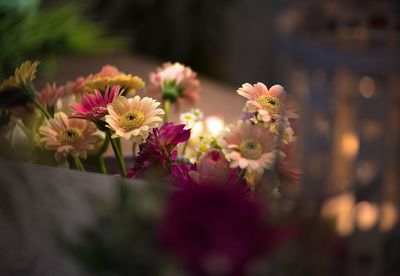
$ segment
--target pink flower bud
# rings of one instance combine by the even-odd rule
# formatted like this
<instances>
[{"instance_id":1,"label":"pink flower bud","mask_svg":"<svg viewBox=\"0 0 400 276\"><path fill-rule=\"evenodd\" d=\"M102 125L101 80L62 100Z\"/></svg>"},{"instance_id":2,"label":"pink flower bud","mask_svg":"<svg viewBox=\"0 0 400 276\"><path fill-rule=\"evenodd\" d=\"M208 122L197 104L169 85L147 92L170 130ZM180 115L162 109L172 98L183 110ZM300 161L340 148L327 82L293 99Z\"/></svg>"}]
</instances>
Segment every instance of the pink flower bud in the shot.
<instances>
[{"instance_id":1,"label":"pink flower bud","mask_svg":"<svg viewBox=\"0 0 400 276\"><path fill-rule=\"evenodd\" d=\"M229 166L228 162L225 157L220 150L214 149L209 149L202 154L199 160L198 165L199 180L199 184L211 184L224 185L228 182L229 172Z\"/></svg>"}]
</instances>

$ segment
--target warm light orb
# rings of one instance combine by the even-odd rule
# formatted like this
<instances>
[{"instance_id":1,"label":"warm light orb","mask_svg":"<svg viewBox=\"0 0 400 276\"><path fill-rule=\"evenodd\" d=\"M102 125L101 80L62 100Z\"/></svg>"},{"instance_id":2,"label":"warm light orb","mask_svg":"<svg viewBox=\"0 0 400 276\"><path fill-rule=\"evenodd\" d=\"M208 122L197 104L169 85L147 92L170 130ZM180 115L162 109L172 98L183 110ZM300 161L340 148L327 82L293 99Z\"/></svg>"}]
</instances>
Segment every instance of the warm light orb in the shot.
<instances>
[{"instance_id":1,"label":"warm light orb","mask_svg":"<svg viewBox=\"0 0 400 276\"><path fill-rule=\"evenodd\" d=\"M215 116L211 116L207 118L205 123L208 131L211 135L218 135L224 128L224 121L219 117Z\"/></svg>"},{"instance_id":2,"label":"warm light orb","mask_svg":"<svg viewBox=\"0 0 400 276\"><path fill-rule=\"evenodd\" d=\"M353 221L352 212L355 202L355 196L351 193L346 193L341 195L334 197L325 202L321 210L321 216L328 219L335 219L337 233L341 236L347 236L352 233L353 229Z\"/></svg>"},{"instance_id":3,"label":"warm light orb","mask_svg":"<svg viewBox=\"0 0 400 276\"><path fill-rule=\"evenodd\" d=\"M344 133L341 140L341 150L344 155L348 157L353 157L358 153L359 145L359 140L357 136L353 133L349 132L348 133Z\"/></svg>"},{"instance_id":4,"label":"warm light orb","mask_svg":"<svg viewBox=\"0 0 400 276\"><path fill-rule=\"evenodd\" d=\"M371 230L377 223L379 215L379 212L377 204L368 202L366 201L360 201L355 207L355 215L357 227L361 230L366 231Z\"/></svg>"},{"instance_id":5,"label":"warm light orb","mask_svg":"<svg viewBox=\"0 0 400 276\"><path fill-rule=\"evenodd\" d=\"M380 221L380 229L383 231L390 231L396 224L398 217L397 210L395 204L392 202L386 201L388 202L385 202L381 205L382 217Z\"/></svg>"},{"instance_id":6,"label":"warm light orb","mask_svg":"<svg viewBox=\"0 0 400 276\"><path fill-rule=\"evenodd\" d=\"M204 126L203 122L196 122L192 128L191 131L191 138L196 138L202 135L204 127Z\"/></svg>"}]
</instances>

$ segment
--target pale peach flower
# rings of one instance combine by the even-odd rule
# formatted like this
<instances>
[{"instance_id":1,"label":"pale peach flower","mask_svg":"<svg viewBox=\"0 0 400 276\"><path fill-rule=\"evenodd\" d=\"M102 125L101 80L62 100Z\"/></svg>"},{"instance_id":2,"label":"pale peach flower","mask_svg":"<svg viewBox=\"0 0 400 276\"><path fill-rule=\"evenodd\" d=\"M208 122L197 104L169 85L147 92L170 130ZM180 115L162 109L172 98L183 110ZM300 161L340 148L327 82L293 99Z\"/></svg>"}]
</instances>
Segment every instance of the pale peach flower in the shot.
<instances>
[{"instance_id":1,"label":"pale peach flower","mask_svg":"<svg viewBox=\"0 0 400 276\"><path fill-rule=\"evenodd\" d=\"M83 90L86 80L87 79L81 76L74 81L70 81L65 84L65 89L68 94L82 94L83 92Z\"/></svg>"},{"instance_id":2,"label":"pale peach flower","mask_svg":"<svg viewBox=\"0 0 400 276\"><path fill-rule=\"evenodd\" d=\"M111 129L115 131L113 135L114 138L119 137L132 140L136 143L141 143L145 140L151 130L159 125L162 120L162 116L164 112L161 108L157 108L160 104L160 103L151 98L147 97L141 98L138 96L129 99L123 96L120 96L107 106L107 108L109 115L105 115L105 119Z\"/></svg>"},{"instance_id":3,"label":"pale peach flower","mask_svg":"<svg viewBox=\"0 0 400 276\"><path fill-rule=\"evenodd\" d=\"M54 82L52 86L48 83L44 86L46 87L36 94L37 101L43 106L47 108L54 108L59 100L64 94L64 88L62 87L57 87Z\"/></svg>"},{"instance_id":4,"label":"pale peach flower","mask_svg":"<svg viewBox=\"0 0 400 276\"><path fill-rule=\"evenodd\" d=\"M224 150L232 168L238 167L259 173L262 173L266 169L271 169L273 166L280 152L277 148L278 144L278 140L275 134L265 129L263 126L254 124L249 121L239 121L236 125L232 126L226 131L221 136L218 140L218 143Z\"/></svg>"},{"instance_id":5,"label":"pale peach flower","mask_svg":"<svg viewBox=\"0 0 400 276\"><path fill-rule=\"evenodd\" d=\"M257 119L264 122L269 122L274 119L277 119L283 116L290 119L300 118L296 113L296 107L291 103L285 101L286 93L281 85L275 85L268 89L263 83L259 82L257 84L253 85L246 83L241 86L237 91L238 94L248 99L242 111L253 113L257 113Z\"/></svg>"},{"instance_id":6,"label":"pale peach flower","mask_svg":"<svg viewBox=\"0 0 400 276\"><path fill-rule=\"evenodd\" d=\"M82 119L69 118L64 112L59 112L54 115L54 118L49 120L46 124L40 127L39 132L41 136L40 140L46 149L55 150L55 156L58 161L61 157L70 155L74 157L87 158L87 151L93 149L95 144L101 141L103 138L102 134L93 123Z\"/></svg>"}]
</instances>

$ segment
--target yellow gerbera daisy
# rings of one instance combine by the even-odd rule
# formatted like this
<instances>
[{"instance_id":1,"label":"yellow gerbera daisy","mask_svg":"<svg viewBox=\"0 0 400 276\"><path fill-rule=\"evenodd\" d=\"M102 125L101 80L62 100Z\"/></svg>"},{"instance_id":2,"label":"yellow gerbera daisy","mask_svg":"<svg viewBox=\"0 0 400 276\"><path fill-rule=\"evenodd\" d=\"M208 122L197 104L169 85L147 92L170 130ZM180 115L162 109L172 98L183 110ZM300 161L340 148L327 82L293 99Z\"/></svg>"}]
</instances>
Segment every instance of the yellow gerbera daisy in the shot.
<instances>
[{"instance_id":1,"label":"yellow gerbera daisy","mask_svg":"<svg viewBox=\"0 0 400 276\"><path fill-rule=\"evenodd\" d=\"M39 65L39 61L32 61L28 60L23 63L15 70L15 74L3 82L0 86L0 90L17 87L22 87L33 81L35 79L38 65Z\"/></svg>"},{"instance_id":2,"label":"yellow gerbera daisy","mask_svg":"<svg viewBox=\"0 0 400 276\"><path fill-rule=\"evenodd\" d=\"M144 88L145 84L143 80L140 77L129 74L120 74L113 77L98 77L87 81L84 87L84 91L90 93L94 92L97 89L103 92L107 87L111 87L115 85L118 85L130 94L134 94L138 88L139 89Z\"/></svg>"}]
</instances>

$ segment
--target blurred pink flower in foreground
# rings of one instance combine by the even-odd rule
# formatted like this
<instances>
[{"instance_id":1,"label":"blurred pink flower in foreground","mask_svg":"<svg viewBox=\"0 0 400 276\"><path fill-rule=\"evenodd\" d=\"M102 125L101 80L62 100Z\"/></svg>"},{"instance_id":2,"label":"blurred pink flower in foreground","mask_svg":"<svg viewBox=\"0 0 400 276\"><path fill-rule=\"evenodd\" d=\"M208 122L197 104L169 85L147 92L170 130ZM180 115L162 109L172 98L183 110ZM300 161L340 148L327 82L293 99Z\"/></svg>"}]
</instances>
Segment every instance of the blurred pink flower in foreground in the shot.
<instances>
[{"instance_id":1,"label":"blurred pink flower in foreground","mask_svg":"<svg viewBox=\"0 0 400 276\"><path fill-rule=\"evenodd\" d=\"M242 195L236 191L223 189L209 185L199 186L181 190L172 195L167 205L165 215L160 231L160 236L162 244L181 259L194 275L216 275L225 276L244 275L254 259L268 253L287 238L287 233L267 224L264 216L262 204L254 199Z\"/></svg>"},{"instance_id":2,"label":"blurred pink flower in foreground","mask_svg":"<svg viewBox=\"0 0 400 276\"><path fill-rule=\"evenodd\" d=\"M191 104L195 104L199 97L200 88L200 84L197 78L197 74L188 67L176 62L177 63L165 63L162 68L158 68L156 72L151 73L149 78L151 83L146 89L147 92L151 94L161 94L164 100L168 100L172 102L176 102L180 105L185 99Z\"/></svg>"},{"instance_id":3,"label":"blurred pink flower in foreground","mask_svg":"<svg viewBox=\"0 0 400 276\"><path fill-rule=\"evenodd\" d=\"M80 118L93 121L96 121L102 118L108 114L107 105L113 102L122 92L119 86L113 86L111 89L108 87L103 95L99 90L95 90L95 94L89 93L85 93L82 97L81 104L75 103L70 106L74 111L72 117Z\"/></svg>"},{"instance_id":4,"label":"blurred pink flower in foreground","mask_svg":"<svg viewBox=\"0 0 400 276\"><path fill-rule=\"evenodd\" d=\"M191 176L195 179L197 183L201 184L218 185L226 185L228 180L230 170L228 162L225 157L220 150L214 149L209 149L200 156L197 167L197 171L192 173Z\"/></svg>"}]
</instances>

